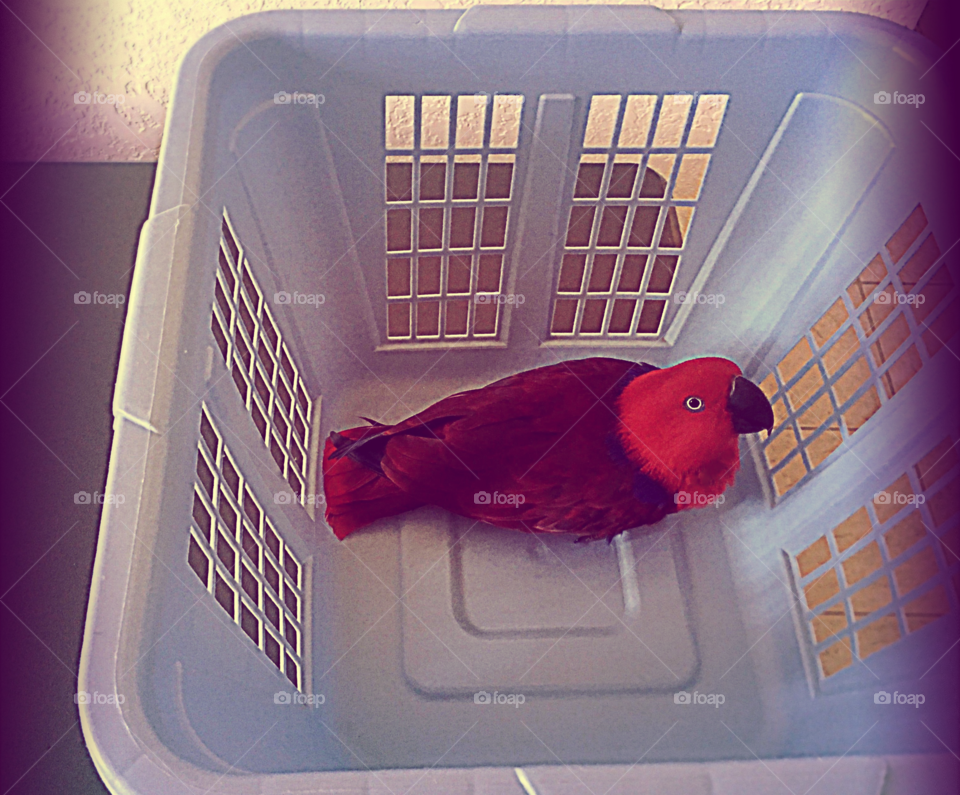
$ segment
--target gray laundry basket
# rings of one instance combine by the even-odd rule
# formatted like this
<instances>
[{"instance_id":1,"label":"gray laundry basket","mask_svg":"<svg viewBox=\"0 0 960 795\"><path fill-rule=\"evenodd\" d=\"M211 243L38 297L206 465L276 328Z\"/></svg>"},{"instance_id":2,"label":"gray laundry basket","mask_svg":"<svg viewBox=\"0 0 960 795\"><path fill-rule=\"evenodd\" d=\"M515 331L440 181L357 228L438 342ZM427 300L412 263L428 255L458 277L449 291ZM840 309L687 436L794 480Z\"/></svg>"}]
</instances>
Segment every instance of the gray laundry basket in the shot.
<instances>
[{"instance_id":1,"label":"gray laundry basket","mask_svg":"<svg viewBox=\"0 0 960 795\"><path fill-rule=\"evenodd\" d=\"M108 494L125 496L105 505L81 664L81 722L96 766L113 792L776 792L784 785L802 792L955 792L956 696L958 593L954 323L957 306L955 163L935 137L946 126L947 100L929 44L898 26L851 14L669 12L621 6L256 14L215 30L192 48L181 67L167 124L150 215L141 237L118 377ZM426 508L383 521L339 543L324 522L318 459L328 433L359 424L358 415L394 422L448 394L536 366L599 354L664 365L705 353L734 358L773 400L778 423L770 439L745 439L741 470L723 502L626 534L611 546L511 533Z\"/></svg>"}]
</instances>

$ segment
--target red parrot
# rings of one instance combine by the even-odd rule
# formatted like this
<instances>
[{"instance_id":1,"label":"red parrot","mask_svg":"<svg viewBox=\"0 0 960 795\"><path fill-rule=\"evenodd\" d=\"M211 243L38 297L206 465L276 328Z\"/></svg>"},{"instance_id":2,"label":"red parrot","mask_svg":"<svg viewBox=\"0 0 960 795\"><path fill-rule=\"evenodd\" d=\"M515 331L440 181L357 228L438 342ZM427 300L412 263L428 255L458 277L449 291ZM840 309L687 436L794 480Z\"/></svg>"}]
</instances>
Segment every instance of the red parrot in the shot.
<instances>
[{"instance_id":1,"label":"red parrot","mask_svg":"<svg viewBox=\"0 0 960 795\"><path fill-rule=\"evenodd\" d=\"M541 367L504 378L479 389L457 393L396 424L386 425L367 419L369 425L331 433L325 444L323 467L327 522L339 539L377 520L431 504L463 516L518 531L578 534L578 541L611 538L627 529L656 523L669 514L711 503L733 482L739 467L739 435L773 429L773 411L766 397L731 360L712 357L696 358L662 369L643 363L596 357Z\"/></svg>"}]
</instances>

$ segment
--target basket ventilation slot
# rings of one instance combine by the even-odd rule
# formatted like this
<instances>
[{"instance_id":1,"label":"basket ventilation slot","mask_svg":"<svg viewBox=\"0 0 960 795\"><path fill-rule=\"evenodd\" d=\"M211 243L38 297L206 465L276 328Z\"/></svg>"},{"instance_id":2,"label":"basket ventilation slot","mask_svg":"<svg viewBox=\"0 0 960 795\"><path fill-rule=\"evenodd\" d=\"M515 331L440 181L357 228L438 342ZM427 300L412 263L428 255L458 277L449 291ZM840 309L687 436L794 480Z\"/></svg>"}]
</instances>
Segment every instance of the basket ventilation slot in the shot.
<instances>
[{"instance_id":1,"label":"basket ventilation slot","mask_svg":"<svg viewBox=\"0 0 960 795\"><path fill-rule=\"evenodd\" d=\"M922 208L919 204L876 256L760 384L773 405L776 425L770 437L763 443L763 459L777 499L801 483L870 420L884 404L895 396L957 331L960 314L956 285L941 255Z\"/></svg>"},{"instance_id":2,"label":"basket ventilation slot","mask_svg":"<svg viewBox=\"0 0 960 795\"><path fill-rule=\"evenodd\" d=\"M252 273L249 262L226 214L223 216L211 327L215 340L243 402L272 458L300 504L305 502L310 442L310 420L312 404L298 367L267 305L264 294Z\"/></svg>"},{"instance_id":3,"label":"basket ventilation slot","mask_svg":"<svg viewBox=\"0 0 960 795\"><path fill-rule=\"evenodd\" d=\"M302 687L303 623L303 572L301 563L264 512L205 407L201 411L201 422L187 559L188 564L219 605L271 662L298 689Z\"/></svg>"},{"instance_id":4,"label":"basket ventilation slot","mask_svg":"<svg viewBox=\"0 0 960 795\"><path fill-rule=\"evenodd\" d=\"M960 505L960 467L955 440L947 438L927 453L914 467L827 533L790 559L799 585L803 623L813 645L820 679L828 678L951 613L956 614L960 597L960 536L958 532L958 509Z\"/></svg>"},{"instance_id":5,"label":"basket ventilation slot","mask_svg":"<svg viewBox=\"0 0 960 795\"><path fill-rule=\"evenodd\" d=\"M566 229L566 237L551 320L551 338L629 339L654 340L662 335L686 240L726 109L728 95L595 95L591 98Z\"/></svg>"},{"instance_id":6,"label":"basket ventilation slot","mask_svg":"<svg viewBox=\"0 0 960 795\"><path fill-rule=\"evenodd\" d=\"M404 342L494 340L499 337L504 304L513 301L502 293L511 206L516 190L516 158L524 96L475 94L456 96L386 96L385 105L386 321L388 342Z\"/></svg>"}]
</instances>

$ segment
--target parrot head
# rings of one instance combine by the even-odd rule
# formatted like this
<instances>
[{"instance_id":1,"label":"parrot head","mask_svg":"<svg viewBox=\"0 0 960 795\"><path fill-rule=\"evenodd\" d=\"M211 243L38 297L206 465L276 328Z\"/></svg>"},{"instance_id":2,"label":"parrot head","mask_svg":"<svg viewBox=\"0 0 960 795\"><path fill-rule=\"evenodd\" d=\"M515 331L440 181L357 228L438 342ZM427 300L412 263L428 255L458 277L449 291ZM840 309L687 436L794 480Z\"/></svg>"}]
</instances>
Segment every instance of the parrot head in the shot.
<instances>
[{"instance_id":1,"label":"parrot head","mask_svg":"<svg viewBox=\"0 0 960 795\"><path fill-rule=\"evenodd\" d=\"M645 474L653 478L674 494L686 490L706 497L718 495L733 482L739 466L739 435L773 430L774 418L771 404L758 386L743 377L741 370L732 360L705 356L641 375L626 386L618 399L619 440L628 458Z\"/></svg>"}]
</instances>

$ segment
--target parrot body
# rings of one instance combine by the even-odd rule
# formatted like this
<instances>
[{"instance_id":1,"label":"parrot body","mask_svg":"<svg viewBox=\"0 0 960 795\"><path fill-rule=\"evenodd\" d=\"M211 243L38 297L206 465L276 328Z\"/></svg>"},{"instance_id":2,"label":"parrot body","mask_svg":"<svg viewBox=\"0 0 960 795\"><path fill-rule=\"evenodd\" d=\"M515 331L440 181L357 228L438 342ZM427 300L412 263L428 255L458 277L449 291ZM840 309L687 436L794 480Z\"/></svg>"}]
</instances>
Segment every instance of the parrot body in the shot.
<instances>
[{"instance_id":1,"label":"parrot body","mask_svg":"<svg viewBox=\"0 0 960 795\"><path fill-rule=\"evenodd\" d=\"M396 425L372 424L330 434L325 445L323 466L327 521L339 539L374 521L425 505L436 505L463 516L522 532L577 533L578 540L609 539L627 529L656 523L669 514L708 503L732 483L739 466L738 434L772 426L772 410L759 389L742 377L736 363L720 358L694 359L665 369L612 358L588 358L539 368L514 375L481 388L452 395Z\"/></svg>"}]
</instances>

